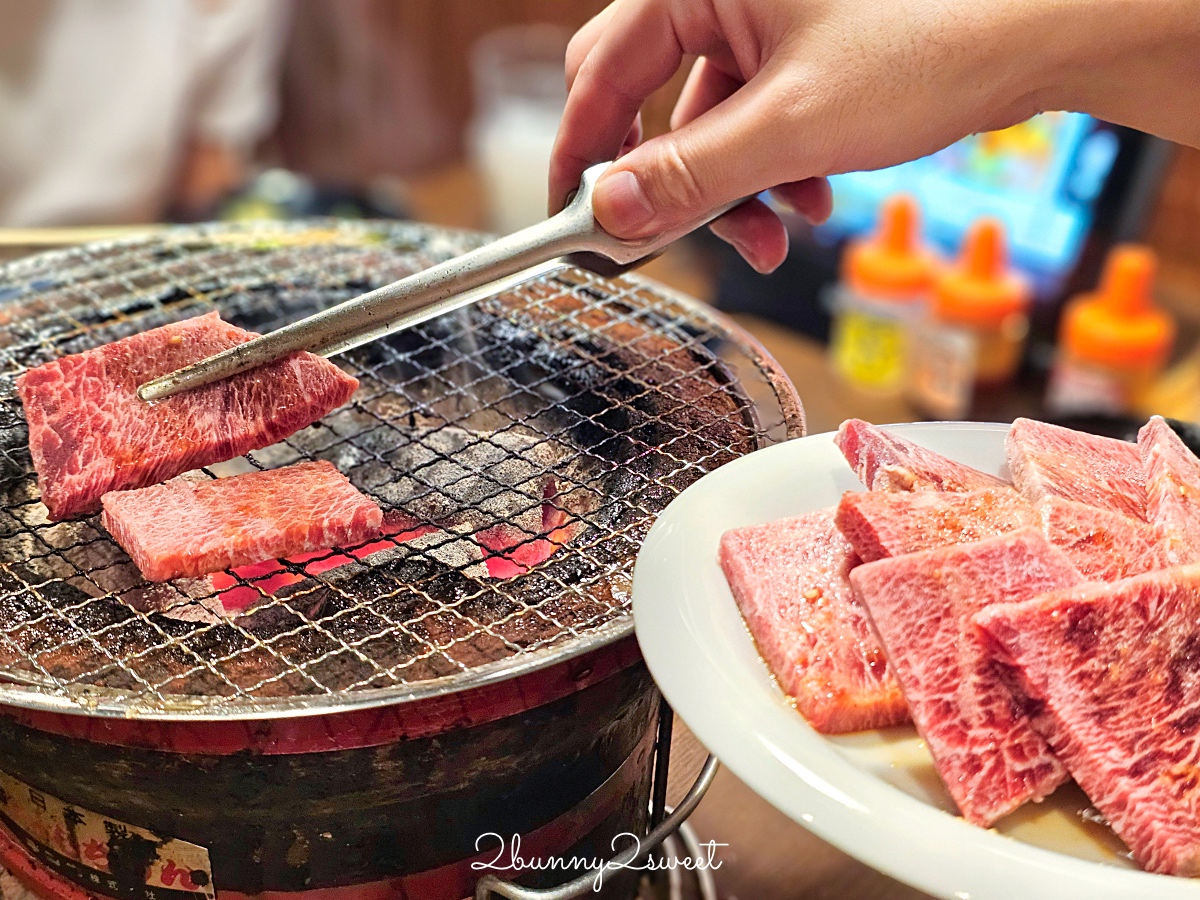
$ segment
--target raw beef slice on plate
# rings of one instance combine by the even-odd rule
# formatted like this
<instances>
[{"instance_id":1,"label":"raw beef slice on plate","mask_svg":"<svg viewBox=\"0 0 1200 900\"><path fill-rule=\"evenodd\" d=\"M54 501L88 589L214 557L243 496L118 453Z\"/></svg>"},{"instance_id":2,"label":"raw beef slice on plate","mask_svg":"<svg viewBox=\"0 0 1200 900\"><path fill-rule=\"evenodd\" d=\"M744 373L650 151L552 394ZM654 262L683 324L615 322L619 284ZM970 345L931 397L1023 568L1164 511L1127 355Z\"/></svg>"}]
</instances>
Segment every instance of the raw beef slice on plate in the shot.
<instances>
[{"instance_id":1,"label":"raw beef slice on plate","mask_svg":"<svg viewBox=\"0 0 1200 900\"><path fill-rule=\"evenodd\" d=\"M1151 871L1184 876L1200 876L1200 566L1188 566L1148 573L1111 584L1094 584L1053 592L1022 603L993 605L975 617L999 658L1014 667L1026 694L1042 706L1034 722L1068 770L1143 867Z\"/></svg>"},{"instance_id":2,"label":"raw beef slice on plate","mask_svg":"<svg viewBox=\"0 0 1200 900\"><path fill-rule=\"evenodd\" d=\"M1089 434L1024 418L1017 418L1006 437L1007 458L1014 484L1031 503L1047 497L1055 496L1119 513L1146 521L1146 486L1137 445L1128 442Z\"/></svg>"},{"instance_id":3,"label":"raw beef slice on plate","mask_svg":"<svg viewBox=\"0 0 1200 900\"><path fill-rule=\"evenodd\" d=\"M153 403L142 401L135 392L142 383L247 341L256 335L221 320L215 312L144 332L104 346L58 359L23 373L15 380L29 426L30 449L44 502L53 521L97 511L104 493L152 485L195 468L227 460L278 442L347 402L357 387L357 381L323 358L303 351L248 372Z\"/></svg>"},{"instance_id":4,"label":"raw beef slice on plate","mask_svg":"<svg viewBox=\"0 0 1200 900\"><path fill-rule=\"evenodd\" d=\"M890 725L908 720L907 709L894 675L861 607L851 592L846 576L858 560L849 544L835 528L832 508L788 519L728 531L722 536L718 558L736 601L759 650L785 692L793 697L799 710L815 729L831 734Z\"/></svg>"},{"instance_id":5,"label":"raw beef slice on plate","mask_svg":"<svg viewBox=\"0 0 1200 900\"><path fill-rule=\"evenodd\" d=\"M908 704L916 727L928 746L938 771L965 820L986 827L1029 800L1041 800L1066 779L1066 773L1007 686L977 633L971 617L978 611L1003 600L1026 599L1047 591L1079 584L1081 578L1068 559L1032 527L983 541L951 546L863 564L852 572L849 579L877 629Z\"/></svg>"},{"instance_id":6,"label":"raw beef slice on plate","mask_svg":"<svg viewBox=\"0 0 1200 900\"><path fill-rule=\"evenodd\" d=\"M965 491L993 488L1009 488L1002 480L940 455L887 430L858 419L850 419L841 423L834 442L864 485L871 490L900 491L926 490L941 491Z\"/></svg>"},{"instance_id":7,"label":"raw beef slice on plate","mask_svg":"<svg viewBox=\"0 0 1200 900\"><path fill-rule=\"evenodd\" d=\"M1086 579L1108 581L1165 567L1171 564L1159 531L1151 525L1121 514L1051 496L1032 506L1012 489L959 492L862 492L845 494L838 508L836 523L864 562L951 545L973 542L1028 527L1040 527L1051 543L1062 551Z\"/></svg>"},{"instance_id":8,"label":"raw beef slice on plate","mask_svg":"<svg viewBox=\"0 0 1200 900\"><path fill-rule=\"evenodd\" d=\"M864 562L960 543L972 542L1039 524L1034 509L1012 489L1006 488L961 492L916 491L912 492L849 492L844 494L837 510L836 524Z\"/></svg>"},{"instance_id":9,"label":"raw beef slice on plate","mask_svg":"<svg viewBox=\"0 0 1200 900\"><path fill-rule=\"evenodd\" d=\"M1147 509L1149 521L1160 529L1173 564L1184 564L1200 560L1200 461L1161 417L1155 416L1139 431L1138 444L1147 485Z\"/></svg>"},{"instance_id":10,"label":"raw beef slice on plate","mask_svg":"<svg viewBox=\"0 0 1200 900\"><path fill-rule=\"evenodd\" d=\"M1158 529L1142 521L1105 509L1050 496L1038 502L1036 509L1044 533L1053 545L1062 550L1085 578L1091 581L1112 581L1172 565L1168 550Z\"/></svg>"},{"instance_id":11,"label":"raw beef slice on plate","mask_svg":"<svg viewBox=\"0 0 1200 900\"><path fill-rule=\"evenodd\" d=\"M198 576L250 563L336 547L354 547L380 534L383 512L328 461L317 461L214 480L173 479L165 483L135 490L109 493L102 498L103 509L102 524L129 554L148 581L164 581L186 576Z\"/></svg>"}]
</instances>

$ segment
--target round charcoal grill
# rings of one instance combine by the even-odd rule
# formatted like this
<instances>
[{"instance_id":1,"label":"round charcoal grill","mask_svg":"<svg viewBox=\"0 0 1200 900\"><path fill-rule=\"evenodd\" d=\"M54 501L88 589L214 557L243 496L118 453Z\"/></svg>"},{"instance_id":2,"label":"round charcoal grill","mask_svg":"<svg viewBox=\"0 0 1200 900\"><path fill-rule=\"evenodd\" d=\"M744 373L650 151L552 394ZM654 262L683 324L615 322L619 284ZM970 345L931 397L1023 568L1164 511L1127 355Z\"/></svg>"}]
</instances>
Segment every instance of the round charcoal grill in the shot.
<instances>
[{"instance_id":1,"label":"round charcoal grill","mask_svg":"<svg viewBox=\"0 0 1200 900\"><path fill-rule=\"evenodd\" d=\"M148 584L95 518L50 524L39 496L13 379L28 367L213 309L245 329L270 330L478 245L481 236L406 224L309 224L183 228L152 238L73 249L12 263L0 272L0 820L0 858L49 896L68 896L71 883L106 896L138 896L189 883L185 896L352 890L355 896L460 897L473 881L463 870L481 833L523 834L546 850L607 846L612 834L645 832L658 700L632 639L629 588L636 551L658 512L684 487L725 461L803 432L800 403L776 364L747 336L698 304L634 276L608 281L573 268L540 277L481 304L335 358L361 384L351 403L281 443L204 471L213 478L310 459L328 459L386 511L384 540L162 585Z\"/></svg>"}]
</instances>

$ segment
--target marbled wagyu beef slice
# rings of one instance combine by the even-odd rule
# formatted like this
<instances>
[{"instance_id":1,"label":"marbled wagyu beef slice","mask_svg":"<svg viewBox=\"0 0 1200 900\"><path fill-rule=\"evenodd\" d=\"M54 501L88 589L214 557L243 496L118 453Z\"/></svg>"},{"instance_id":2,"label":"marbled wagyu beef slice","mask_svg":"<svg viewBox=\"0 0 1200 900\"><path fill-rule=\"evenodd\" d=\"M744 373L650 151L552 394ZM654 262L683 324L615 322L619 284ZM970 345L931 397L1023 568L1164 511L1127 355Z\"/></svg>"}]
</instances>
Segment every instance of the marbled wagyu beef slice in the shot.
<instances>
[{"instance_id":1,"label":"marbled wagyu beef slice","mask_svg":"<svg viewBox=\"0 0 1200 900\"><path fill-rule=\"evenodd\" d=\"M745 621L761 653L783 690L794 698L798 709L816 729L826 732L846 732L894 724L907 720L907 710L894 675L863 611L851 591L846 577L859 560L835 526L832 508L784 520L730 530L721 538L719 561Z\"/></svg>"},{"instance_id":2,"label":"marbled wagyu beef slice","mask_svg":"<svg viewBox=\"0 0 1200 900\"><path fill-rule=\"evenodd\" d=\"M1053 791L1066 777L1065 770L1036 731L979 637L971 617L996 602L1033 597L1046 591L1078 584L1082 579L1066 557L1034 529L1024 529L1006 535L863 564L849 575L856 595L865 606L883 642L918 729L928 746L938 771L965 820L986 827L1029 800L1039 800Z\"/></svg>"},{"instance_id":3,"label":"marbled wagyu beef slice","mask_svg":"<svg viewBox=\"0 0 1200 900\"><path fill-rule=\"evenodd\" d=\"M1141 865L1152 872L1200 877L1200 565L1151 572L1111 584L1092 584L1056 591L1027 601L990 606L975 617L996 655L1016 671L1024 692L1040 707L1033 723Z\"/></svg>"},{"instance_id":4,"label":"marbled wagyu beef slice","mask_svg":"<svg viewBox=\"0 0 1200 900\"><path fill-rule=\"evenodd\" d=\"M29 426L30 448L45 505L54 521L100 510L100 498L109 491L139 488L276 443L308 425L349 400L359 383L322 357L302 352L230 378L148 404L135 394L140 384L254 338L253 334L221 320L216 312L156 328L82 353L67 356L22 373L16 383Z\"/></svg>"},{"instance_id":5,"label":"marbled wagyu beef slice","mask_svg":"<svg viewBox=\"0 0 1200 900\"><path fill-rule=\"evenodd\" d=\"M869 490L910 491L916 490L959 491L1010 487L999 479L929 450L887 429L876 426L859 419L849 419L842 423L835 438L835 443L859 478Z\"/></svg>"},{"instance_id":6,"label":"marbled wagyu beef slice","mask_svg":"<svg viewBox=\"0 0 1200 900\"><path fill-rule=\"evenodd\" d=\"M1137 446L1129 442L1089 434L1025 418L1017 418L1006 436L1007 459L1014 485L1031 503L1053 496L1122 514L1146 521L1146 486Z\"/></svg>"}]
</instances>

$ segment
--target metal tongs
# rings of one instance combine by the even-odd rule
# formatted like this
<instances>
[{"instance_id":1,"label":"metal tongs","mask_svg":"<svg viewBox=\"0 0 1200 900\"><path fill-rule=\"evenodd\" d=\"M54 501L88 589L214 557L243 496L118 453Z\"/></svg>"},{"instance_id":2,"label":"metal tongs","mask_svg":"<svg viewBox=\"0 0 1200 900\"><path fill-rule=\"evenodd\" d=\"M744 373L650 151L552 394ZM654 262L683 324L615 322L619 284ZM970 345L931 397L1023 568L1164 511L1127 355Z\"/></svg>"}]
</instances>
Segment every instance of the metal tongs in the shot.
<instances>
[{"instance_id":1,"label":"metal tongs","mask_svg":"<svg viewBox=\"0 0 1200 900\"><path fill-rule=\"evenodd\" d=\"M449 260L141 385L137 393L144 401L158 400L248 371L301 350L325 356L334 355L471 304L534 277L568 266L578 266L608 277L626 272L659 255L668 244L742 203L736 200L685 226L655 236L632 241L618 239L599 226L592 213L593 189L610 162L588 167L567 207L547 220Z\"/></svg>"}]
</instances>

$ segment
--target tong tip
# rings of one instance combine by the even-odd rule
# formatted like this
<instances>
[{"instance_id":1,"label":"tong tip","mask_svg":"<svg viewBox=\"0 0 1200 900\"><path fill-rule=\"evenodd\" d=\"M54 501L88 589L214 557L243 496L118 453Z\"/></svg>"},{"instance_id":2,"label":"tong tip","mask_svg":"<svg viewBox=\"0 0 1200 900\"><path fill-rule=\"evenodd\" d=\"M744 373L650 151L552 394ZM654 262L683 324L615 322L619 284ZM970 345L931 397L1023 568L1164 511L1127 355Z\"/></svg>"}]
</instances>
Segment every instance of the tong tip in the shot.
<instances>
[{"instance_id":1,"label":"tong tip","mask_svg":"<svg viewBox=\"0 0 1200 900\"><path fill-rule=\"evenodd\" d=\"M169 376L154 379L139 386L136 391L137 395L142 401L151 402L164 399L172 395L176 386Z\"/></svg>"}]
</instances>

